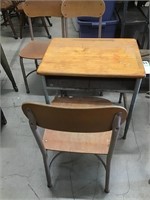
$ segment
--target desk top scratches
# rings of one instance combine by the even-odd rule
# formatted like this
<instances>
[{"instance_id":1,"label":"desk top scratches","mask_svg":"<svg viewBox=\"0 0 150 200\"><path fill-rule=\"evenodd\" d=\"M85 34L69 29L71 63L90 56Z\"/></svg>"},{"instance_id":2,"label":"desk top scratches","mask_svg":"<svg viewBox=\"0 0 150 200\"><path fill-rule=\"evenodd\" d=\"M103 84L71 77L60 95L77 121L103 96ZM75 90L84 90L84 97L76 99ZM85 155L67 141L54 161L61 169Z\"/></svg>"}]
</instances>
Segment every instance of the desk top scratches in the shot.
<instances>
[{"instance_id":1,"label":"desk top scratches","mask_svg":"<svg viewBox=\"0 0 150 200\"><path fill-rule=\"evenodd\" d=\"M37 73L41 75L68 76L94 77L108 77L117 78L121 77L126 78L141 78L145 76L145 73L142 61L137 43L135 39L114 39L96 38L92 39L84 38L54 38L51 42L37 71Z\"/></svg>"}]
</instances>

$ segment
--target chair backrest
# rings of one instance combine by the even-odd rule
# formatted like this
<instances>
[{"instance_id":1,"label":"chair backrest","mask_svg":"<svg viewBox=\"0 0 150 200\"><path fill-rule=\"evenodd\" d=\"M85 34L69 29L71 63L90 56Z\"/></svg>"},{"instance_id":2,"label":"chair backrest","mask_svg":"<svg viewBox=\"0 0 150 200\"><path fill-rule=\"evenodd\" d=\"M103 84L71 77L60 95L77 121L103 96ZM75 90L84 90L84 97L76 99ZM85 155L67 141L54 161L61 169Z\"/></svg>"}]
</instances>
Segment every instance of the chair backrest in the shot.
<instances>
[{"instance_id":1,"label":"chair backrest","mask_svg":"<svg viewBox=\"0 0 150 200\"><path fill-rule=\"evenodd\" d=\"M1 0L0 5L0 10L5 10L6 8L6 10L12 7L13 5L11 0Z\"/></svg>"},{"instance_id":2,"label":"chair backrest","mask_svg":"<svg viewBox=\"0 0 150 200\"><path fill-rule=\"evenodd\" d=\"M47 16L60 17L62 16L61 9L61 2L63 1L59 0L26 0L23 6L23 9L25 13L28 17L42 17Z\"/></svg>"},{"instance_id":3,"label":"chair backrest","mask_svg":"<svg viewBox=\"0 0 150 200\"><path fill-rule=\"evenodd\" d=\"M97 106L90 108L66 108L53 106L49 105L33 103L26 103L22 105L22 109L24 113L29 119L30 122L35 124L35 126L39 126L44 128L49 129L60 131L77 132L99 132L108 131L113 129L114 121L116 115L120 116L120 121L118 125L114 124L116 129L119 124L119 126L125 121L127 114L127 112L125 108L118 106L113 105L101 107L95 107Z\"/></svg>"},{"instance_id":4,"label":"chair backrest","mask_svg":"<svg viewBox=\"0 0 150 200\"><path fill-rule=\"evenodd\" d=\"M98 37L101 37L101 33L102 17L103 13L104 15L105 9L105 4L103 0L69 0L63 0L61 8L61 11L63 15L65 18L82 17L88 17L86 16L95 17L99 17L99 24L98 33ZM64 28L67 30L67 27ZM66 36L67 38L67 34L66 32Z\"/></svg>"},{"instance_id":5,"label":"chair backrest","mask_svg":"<svg viewBox=\"0 0 150 200\"><path fill-rule=\"evenodd\" d=\"M32 27L31 18L38 17L61 17L62 21L61 20L62 30L62 34L64 37L64 27L63 16L61 12L61 5L62 1L60 0L26 0L23 4L23 9L25 14L28 16L30 29L31 33L31 37L33 40L33 31Z\"/></svg>"}]
</instances>

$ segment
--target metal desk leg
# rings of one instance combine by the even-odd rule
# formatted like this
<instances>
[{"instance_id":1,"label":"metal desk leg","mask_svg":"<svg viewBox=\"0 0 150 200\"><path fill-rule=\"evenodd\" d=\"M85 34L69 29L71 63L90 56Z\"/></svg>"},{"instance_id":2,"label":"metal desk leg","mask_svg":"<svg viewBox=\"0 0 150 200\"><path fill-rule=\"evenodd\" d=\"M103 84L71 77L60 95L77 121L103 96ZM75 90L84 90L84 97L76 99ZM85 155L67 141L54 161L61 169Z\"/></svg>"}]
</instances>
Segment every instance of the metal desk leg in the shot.
<instances>
[{"instance_id":1,"label":"metal desk leg","mask_svg":"<svg viewBox=\"0 0 150 200\"><path fill-rule=\"evenodd\" d=\"M3 49L1 45L0 44L1 50L1 64L3 68L11 82L15 91L18 92L18 89L13 76L8 63Z\"/></svg>"},{"instance_id":2,"label":"metal desk leg","mask_svg":"<svg viewBox=\"0 0 150 200\"><path fill-rule=\"evenodd\" d=\"M46 88L47 87L46 84L46 80L45 76L42 76L42 80L44 93L46 104L50 104L49 96Z\"/></svg>"},{"instance_id":3,"label":"metal desk leg","mask_svg":"<svg viewBox=\"0 0 150 200\"><path fill-rule=\"evenodd\" d=\"M123 137L123 139L126 139L127 132L129 127L132 115L132 114L135 104L136 99L140 88L142 79L140 78L136 80L136 82L133 94L130 105L128 115L126 122L125 129Z\"/></svg>"},{"instance_id":4,"label":"metal desk leg","mask_svg":"<svg viewBox=\"0 0 150 200\"><path fill-rule=\"evenodd\" d=\"M27 77L24 66L23 59L24 58L20 57L20 64L21 68L24 81L26 89L26 93L30 93L29 86L28 87Z\"/></svg>"}]
</instances>

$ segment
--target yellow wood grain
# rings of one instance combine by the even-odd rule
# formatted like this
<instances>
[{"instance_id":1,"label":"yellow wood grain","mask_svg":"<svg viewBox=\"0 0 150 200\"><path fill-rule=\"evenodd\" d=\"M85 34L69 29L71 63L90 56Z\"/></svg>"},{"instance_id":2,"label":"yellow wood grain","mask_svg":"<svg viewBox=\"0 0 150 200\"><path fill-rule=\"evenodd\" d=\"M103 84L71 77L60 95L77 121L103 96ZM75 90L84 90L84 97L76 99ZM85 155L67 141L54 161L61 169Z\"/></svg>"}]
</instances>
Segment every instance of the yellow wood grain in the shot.
<instances>
[{"instance_id":1,"label":"yellow wood grain","mask_svg":"<svg viewBox=\"0 0 150 200\"><path fill-rule=\"evenodd\" d=\"M51 42L37 71L38 74L45 75L53 75L72 76L95 77L112 77L117 78L121 77L128 78L137 78L144 77L145 75L144 69L142 61L137 43L135 39L106 39L98 38L94 39L80 38L54 38Z\"/></svg>"}]
</instances>

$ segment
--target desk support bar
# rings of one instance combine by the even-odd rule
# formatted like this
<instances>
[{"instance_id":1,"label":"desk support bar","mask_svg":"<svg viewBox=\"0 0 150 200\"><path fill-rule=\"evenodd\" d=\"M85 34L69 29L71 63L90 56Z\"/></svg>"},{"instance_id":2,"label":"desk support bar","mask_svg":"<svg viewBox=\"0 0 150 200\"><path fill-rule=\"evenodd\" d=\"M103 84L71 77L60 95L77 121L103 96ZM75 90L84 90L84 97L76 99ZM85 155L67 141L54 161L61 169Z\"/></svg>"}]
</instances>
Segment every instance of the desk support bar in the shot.
<instances>
[{"instance_id":1,"label":"desk support bar","mask_svg":"<svg viewBox=\"0 0 150 200\"><path fill-rule=\"evenodd\" d=\"M44 76L42 76L42 80L44 93L46 104L50 104L50 102L48 93L46 83L46 77Z\"/></svg>"},{"instance_id":2,"label":"desk support bar","mask_svg":"<svg viewBox=\"0 0 150 200\"><path fill-rule=\"evenodd\" d=\"M136 80L135 86L133 94L130 105L128 115L126 122L125 129L123 137L123 139L126 139L127 132L130 124L132 114L135 104L136 99L141 85L142 78L140 78Z\"/></svg>"}]
</instances>

